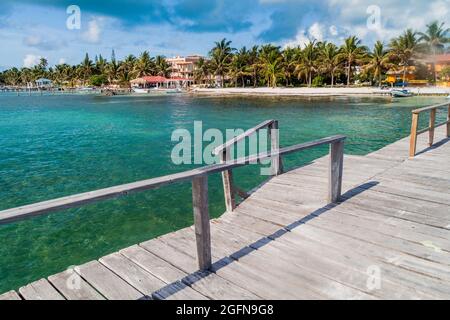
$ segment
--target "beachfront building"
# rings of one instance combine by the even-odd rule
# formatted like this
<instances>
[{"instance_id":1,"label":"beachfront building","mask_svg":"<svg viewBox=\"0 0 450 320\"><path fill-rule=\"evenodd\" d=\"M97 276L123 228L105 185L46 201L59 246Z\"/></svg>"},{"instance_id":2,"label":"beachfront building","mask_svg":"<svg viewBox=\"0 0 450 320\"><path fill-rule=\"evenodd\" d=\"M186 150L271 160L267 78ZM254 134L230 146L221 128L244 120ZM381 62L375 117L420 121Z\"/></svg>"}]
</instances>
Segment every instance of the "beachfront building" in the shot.
<instances>
[{"instance_id":1,"label":"beachfront building","mask_svg":"<svg viewBox=\"0 0 450 320\"><path fill-rule=\"evenodd\" d=\"M403 86L404 70L403 68L396 68L388 71L387 74L386 82L392 86ZM422 81L416 79L416 67L412 66L410 66L406 68L405 80L405 85L426 85L427 81L426 80Z\"/></svg>"},{"instance_id":2,"label":"beachfront building","mask_svg":"<svg viewBox=\"0 0 450 320\"><path fill-rule=\"evenodd\" d=\"M168 78L160 76L144 76L130 81L130 83L133 88L152 89L166 89L181 88L185 88L189 86L193 83L193 80L187 79L188 78L174 77Z\"/></svg>"},{"instance_id":3,"label":"beachfront building","mask_svg":"<svg viewBox=\"0 0 450 320\"><path fill-rule=\"evenodd\" d=\"M435 71L437 72L438 80L436 84L439 86L443 86L450 87L450 79L441 75L442 71L446 68L450 68L450 54L440 54L442 55L438 55L435 57L430 57L428 60L428 64L429 70L433 70L433 64L435 64Z\"/></svg>"},{"instance_id":4,"label":"beachfront building","mask_svg":"<svg viewBox=\"0 0 450 320\"><path fill-rule=\"evenodd\" d=\"M181 57L179 56L171 58L167 58L166 60L171 67L171 73L172 77L177 78L188 79L194 81L194 72L196 69L196 63L203 57L199 55L190 55L192 56Z\"/></svg>"},{"instance_id":5,"label":"beachfront building","mask_svg":"<svg viewBox=\"0 0 450 320\"><path fill-rule=\"evenodd\" d=\"M51 80L43 78L40 78L35 81L37 89L38 88L45 89L52 88L53 86L53 82Z\"/></svg>"}]
</instances>

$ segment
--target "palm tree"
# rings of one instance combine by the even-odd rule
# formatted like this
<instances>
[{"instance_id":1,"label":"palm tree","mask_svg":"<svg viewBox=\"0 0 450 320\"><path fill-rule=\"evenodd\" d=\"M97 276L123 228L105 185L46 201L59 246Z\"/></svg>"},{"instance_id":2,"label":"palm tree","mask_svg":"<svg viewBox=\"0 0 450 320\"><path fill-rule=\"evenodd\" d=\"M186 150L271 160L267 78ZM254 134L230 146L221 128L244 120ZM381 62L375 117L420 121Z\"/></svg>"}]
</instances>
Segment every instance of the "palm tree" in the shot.
<instances>
[{"instance_id":1,"label":"palm tree","mask_svg":"<svg viewBox=\"0 0 450 320\"><path fill-rule=\"evenodd\" d=\"M29 68L22 68L20 71L21 82L23 85L27 85L31 83L36 79L33 78L33 74L31 69Z\"/></svg>"},{"instance_id":2,"label":"palm tree","mask_svg":"<svg viewBox=\"0 0 450 320\"><path fill-rule=\"evenodd\" d=\"M260 54L260 64L262 72L267 82L267 86L275 88L277 86L278 80L284 78L285 74L283 68L283 58L280 52L280 48L272 45L266 45L261 47Z\"/></svg>"},{"instance_id":3,"label":"palm tree","mask_svg":"<svg viewBox=\"0 0 450 320\"><path fill-rule=\"evenodd\" d=\"M136 65L137 58L133 55L129 55L119 64L118 71L119 80L124 86L125 84L130 85L130 82L135 75Z\"/></svg>"},{"instance_id":4,"label":"palm tree","mask_svg":"<svg viewBox=\"0 0 450 320\"><path fill-rule=\"evenodd\" d=\"M155 66L156 74L164 77L169 78L171 73L171 67L167 61L164 56L158 55L155 59Z\"/></svg>"},{"instance_id":5,"label":"palm tree","mask_svg":"<svg viewBox=\"0 0 450 320\"><path fill-rule=\"evenodd\" d=\"M109 83L111 84L115 83L113 82L118 79L119 71L119 64L116 59L114 51L113 51L111 59L111 62L107 64L105 71Z\"/></svg>"},{"instance_id":6,"label":"palm tree","mask_svg":"<svg viewBox=\"0 0 450 320\"><path fill-rule=\"evenodd\" d=\"M433 57L433 70L435 83L437 81L436 58L437 53L443 53L445 49L445 44L450 42L449 38L448 33L450 33L450 28L445 28L445 23L440 23L437 21L435 21L428 25L427 24L427 29L425 33L418 33L419 37L419 41L421 41L427 46L427 51L431 53Z\"/></svg>"},{"instance_id":7,"label":"palm tree","mask_svg":"<svg viewBox=\"0 0 450 320\"><path fill-rule=\"evenodd\" d=\"M286 85L287 86L291 85L290 84L290 80L295 71L296 63L296 59L298 51L294 48L287 48L282 52L283 62L283 67L285 75Z\"/></svg>"},{"instance_id":8,"label":"palm tree","mask_svg":"<svg viewBox=\"0 0 450 320\"><path fill-rule=\"evenodd\" d=\"M349 86L351 82L352 69L355 63L357 63L367 55L368 49L367 47L361 45L361 40L356 37L357 36L353 36L346 39L345 40L344 44L341 48L341 57L346 60L347 78L347 86Z\"/></svg>"},{"instance_id":9,"label":"palm tree","mask_svg":"<svg viewBox=\"0 0 450 320\"><path fill-rule=\"evenodd\" d=\"M4 75L5 81L8 85L15 86L17 86L20 82L21 78L21 74L20 70L16 68L12 68L12 69L7 70Z\"/></svg>"},{"instance_id":10,"label":"palm tree","mask_svg":"<svg viewBox=\"0 0 450 320\"><path fill-rule=\"evenodd\" d=\"M410 65L412 61L417 55L420 49L420 45L417 37L417 33L409 29L396 39L391 40L390 46L391 50L390 52L391 58L395 59L399 63L397 64L403 68L403 87L405 87L407 70Z\"/></svg>"},{"instance_id":11,"label":"palm tree","mask_svg":"<svg viewBox=\"0 0 450 320\"><path fill-rule=\"evenodd\" d=\"M329 73L331 77L331 87L334 87L334 81L335 75L340 66L342 62L339 49L335 44L331 43L325 43L321 47L319 53L319 59L321 67L324 73Z\"/></svg>"},{"instance_id":12,"label":"palm tree","mask_svg":"<svg viewBox=\"0 0 450 320\"><path fill-rule=\"evenodd\" d=\"M128 63L127 67L131 67L131 63L133 63L132 69L128 72L132 72L134 77L140 77L152 75L156 74L156 67L155 63L154 58L151 57L148 51L144 51L139 57L136 61L134 56L129 55L126 60L128 59Z\"/></svg>"},{"instance_id":13,"label":"palm tree","mask_svg":"<svg viewBox=\"0 0 450 320\"><path fill-rule=\"evenodd\" d=\"M232 41L227 41L225 38L218 42L215 43L215 47L211 50L209 54L211 58L210 65L211 65L211 69L215 75L219 77L219 83L222 88L224 84L224 76L228 71L234 49L231 46Z\"/></svg>"},{"instance_id":14,"label":"palm tree","mask_svg":"<svg viewBox=\"0 0 450 320\"><path fill-rule=\"evenodd\" d=\"M253 86L256 87L258 82L258 72L260 68L259 59L259 47L257 46L253 46L248 52L248 63L247 70L250 75L251 73L251 76L253 80Z\"/></svg>"},{"instance_id":15,"label":"palm tree","mask_svg":"<svg viewBox=\"0 0 450 320\"><path fill-rule=\"evenodd\" d=\"M303 74L304 75L309 88L312 86L312 74L319 69L317 67L318 50L317 49L316 42L312 41L307 44L303 50L299 51L299 56L297 60L297 63L295 71L298 74L299 80Z\"/></svg>"},{"instance_id":16,"label":"palm tree","mask_svg":"<svg viewBox=\"0 0 450 320\"><path fill-rule=\"evenodd\" d=\"M203 58L201 58L195 63L194 74L194 79L199 82L202 83L208 79L210 74L210 66L207 60Z\"/></svg>"},{"instance_id":17,"label":"palm tree","mask_svg":"<svg viewBox=\"0 0 450 320\"><path fill-rule=\"evenodd\" d=\"M83 85L86 85L87 81L88 78L92 75L93 69L94 66L92 61L90 59L88 53L86 53L85 58L81 64L80 65L80 72L82 76L83 81Z\"/></svg>"},{"instance_id":18,"label":"palm tree","mask_svg":"<svg viewBox=\"0 0 450 320\"><path fill-rule=\"evenodd\" d=\"M99 55L99 56L96 60L95 67L96 71L101 75L105 75L106 74L106 70L108 63L106 59L101 55Z\"/></svg>"},{"instance_id":19,"label":"palm tree","mask_svg":"<svg viewBox=\"0 0 450 320\"><path fill-rule=\"evenodd\" d=\"M385 49L384 44L380 41L376 41L373 52L369 54L369 59L368 63L365 67L365 69L372 72L374 76L378 81L380 88L382 84L382 74L389 69L391 65L390 58L390 52Z\"/></svg>"},{"instance_id":20,"label":"palm tree","mask_svg":"<svg viewBox=\"0 0 450 320\"><path fill-rule=\"evenodd\" d=\"M241 79L242 85L244 88L245 86L245 77L249 74L247 70L248 51L245 46L242 49L233 56L231 61L229 70L229 74L234 81L236 87L237 87L239 79Z\"/></svg>"}]
</instances>

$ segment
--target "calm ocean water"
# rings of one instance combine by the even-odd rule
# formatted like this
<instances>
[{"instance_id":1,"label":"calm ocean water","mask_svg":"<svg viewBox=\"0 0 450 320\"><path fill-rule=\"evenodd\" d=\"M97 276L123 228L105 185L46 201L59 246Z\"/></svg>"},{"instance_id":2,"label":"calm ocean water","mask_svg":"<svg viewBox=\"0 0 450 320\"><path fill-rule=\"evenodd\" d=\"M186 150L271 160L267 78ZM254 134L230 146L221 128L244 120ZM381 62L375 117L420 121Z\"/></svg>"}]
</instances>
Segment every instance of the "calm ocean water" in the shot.
<instances>
[{"instance_id":1,"label":"calm ocean water","mask_svg":"<svg viewBox=\"0 0 450 320\"><path fill-rule=\"evenodd\" d=\"M347 134L346 154L365 155L410 134L411 109L443 101L443 98L414 98L395 101L385 98L326 98L302 99L280 98L217 98L174 96L154 97L26 96L0 95L0 210L111 186L183 171L192 167L172 165L171 152L175 143L171 142L172 131L179 128L193 131L193 122L202 120L205 129L249 128L267 119L280 119L281 146L286 146L336 134ZM32 281L64 270L69 266L83 263L125 247L191 225L193 221L192 214L190 184L181 184L143 193L0 227L0 292L16 288ZM220 177L216 175L210 178L210 207L212 216L217 217L224 211ZM257 167L236 170L236 183L249 190L262 181ZM291 156L287 160L287 166L298 165L326 154L326 148L320 148Z\"/></svg>"}]
</instances>

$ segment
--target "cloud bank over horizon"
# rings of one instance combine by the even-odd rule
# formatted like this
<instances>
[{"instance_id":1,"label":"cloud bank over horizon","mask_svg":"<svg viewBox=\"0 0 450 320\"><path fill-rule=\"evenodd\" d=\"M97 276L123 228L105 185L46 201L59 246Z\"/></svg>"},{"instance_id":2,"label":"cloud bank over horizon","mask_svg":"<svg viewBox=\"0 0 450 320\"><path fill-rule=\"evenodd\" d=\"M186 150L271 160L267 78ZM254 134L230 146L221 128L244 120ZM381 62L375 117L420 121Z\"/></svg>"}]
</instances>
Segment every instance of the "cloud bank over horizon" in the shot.
<instances>
[{"instance_id":1,"label":"cloud bank over horizon","mask_svg":"<svg viewBox=\"0 0 450 320\"><path fill-rule=\"evenodd\" d=\"M25 59L29 65L34 60L29 57L46 57L52 65L64 60L70 63L78 63L87 51L92 55L99 54L108 57L114 48L119 57L129 54L137 54L147 49L153 54L171 55L206 54L215 41L225 37L233 41L234 47L249 46L255 44L272 43L283 47L301 45L311 40L341 42L343 38L354 34L361 38L365 44L371 46L377 40L387 41L407 29L423 30L428 23L438 19L450 26L450 0L432 0L428 1L406 0L394 3L387 0L326 0L313 2L305 0L164 0L158 1L130 0L126 1L110 0L106 5L104 1L85 0L71 1L61 0L21 1L3 0L0 4L0 35L4 43L0 58L0 65L4 67L25 65ZM81 8L81 30L70 30L66 28L67 7L74 4Z\"/></svg>"}]
</instances>

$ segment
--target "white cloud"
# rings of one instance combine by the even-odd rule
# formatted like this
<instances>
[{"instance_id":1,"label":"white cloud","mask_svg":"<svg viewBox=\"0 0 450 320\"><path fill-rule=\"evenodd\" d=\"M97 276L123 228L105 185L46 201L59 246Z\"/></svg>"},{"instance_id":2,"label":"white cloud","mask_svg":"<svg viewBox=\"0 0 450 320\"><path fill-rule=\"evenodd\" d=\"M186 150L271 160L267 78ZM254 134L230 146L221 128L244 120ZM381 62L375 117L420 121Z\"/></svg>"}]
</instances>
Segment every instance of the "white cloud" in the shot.
<instances>
[{"instance_id":1,"label":"white cloud","mask_svg":"<svg viewBox=\"0 0 450 320\"><path fill-rule=\"evenodd\" d=\"M58 60L58 64L65 64L66 63L66 59L65 58L61 58Z\"/></svg>"},{"instance_id":2,"label":"white cloud","mask_svg":"<svg viewBox=\"0 0 450 320\"><path fill-rule=\"evenodd\" d=\"M88 31L84 32L82 36L85 41L94 44L98 44L100 41L101 35L102 29L101 31L100 23L99 19L93 19L95 20L91 20L88 24Z\"/></svg>"},{"instance_id":3,"label":"white cloud","mask_svg":"<svg viewBox=\"0 0 450 320\"><path fill-rule=\"evenodd\" d=\"M40 37L35 35L30 35L32 36L29 36L24 39L24 43L29 46L37 46L41 44L42 42L41 38Z\"/></svg>"},{"instance_id":4,"label":"white cloud","mask_svg":"<svg viewBox=\"0 0 450 320\"><path fill-rule=\"evenodd\" d=\"M39 64L40 60L43 57L31 54L27 54L24 59L23 62L23 66L27 68L31 68L38 64Z\"/></svg>"},{"instance_id":5,"label":"white cloud","mask_svg":"<svg viewBox=\"0 0 450 320\"><path fill-rule=\"evenodd\" d=\"M330 26L329 29L330 35L334 37L338 35L338 30L336 26L334 25Z\"/></svg>"},{"instance_id":6,"label":"white cloud","mask_svg":"<svg viewBox=\"0 0 450 320\"><path fill-rule=\"evenodd\" d=\"M283 47L296 47L298 46L303 47L312 41L316 40L317 41L324 41L327 37L327 31L325 26L315 21L308 29L308 31L303 30L299 30L295 38L284 43Z\"/></svg>"},{"instance_id":7,"label":"white cloud","mask_svg":"<svg viewBox=\"0 0 450 320\"><path fill-rule=\"evenodd\" d=\"M311 42L311 39L309 38L308 37L305 31L306 30L299 30L297 33L296 38L287 42L284 44L284 48L289 48L287 47L293 48L298 46L303 47L310 42Z\"/></svg>"},{"instance_id":8,"label":"white cloud","mask_svg":"<svg viewBox=\"0 0 450 320\"><path fill-rule=\"evenodd\" d=\"M316 22L309 28L308 32L310 36L314 39L318 41L323 41L324 39L324 32L325 32L324 28L320 23Z\"/></svg>"}]
</instances>

